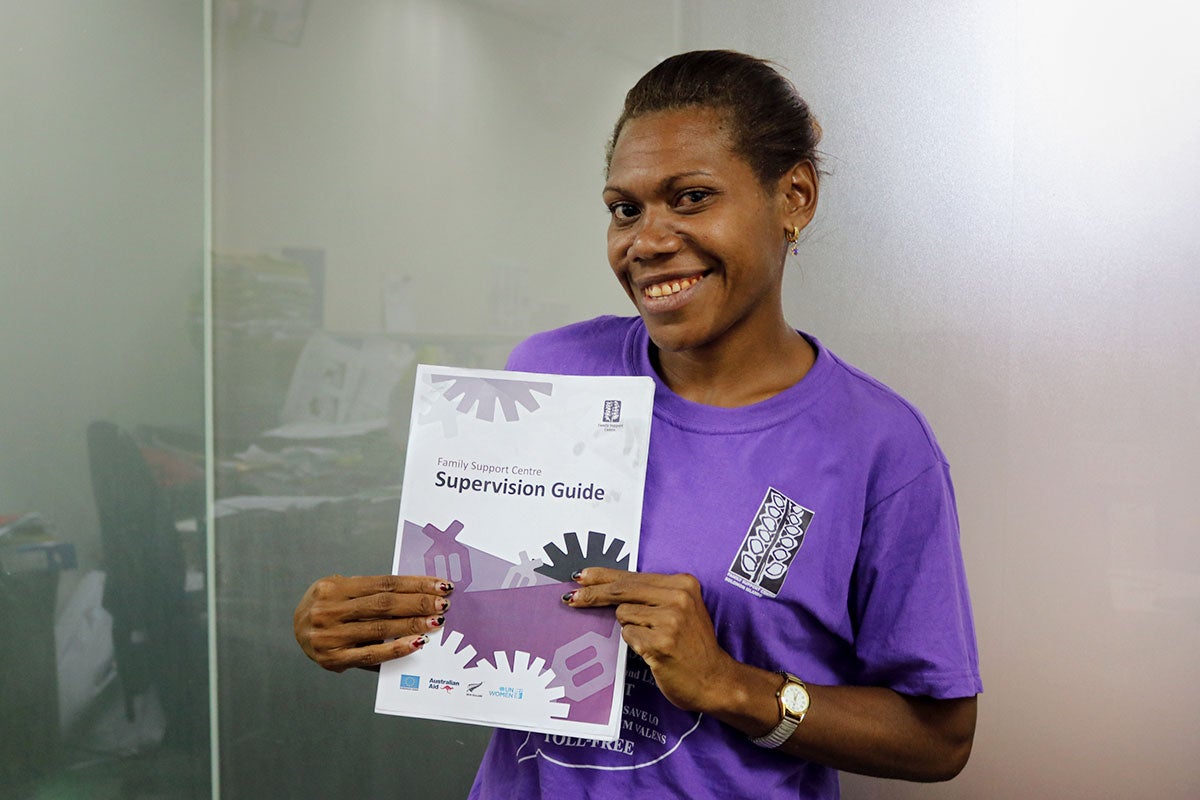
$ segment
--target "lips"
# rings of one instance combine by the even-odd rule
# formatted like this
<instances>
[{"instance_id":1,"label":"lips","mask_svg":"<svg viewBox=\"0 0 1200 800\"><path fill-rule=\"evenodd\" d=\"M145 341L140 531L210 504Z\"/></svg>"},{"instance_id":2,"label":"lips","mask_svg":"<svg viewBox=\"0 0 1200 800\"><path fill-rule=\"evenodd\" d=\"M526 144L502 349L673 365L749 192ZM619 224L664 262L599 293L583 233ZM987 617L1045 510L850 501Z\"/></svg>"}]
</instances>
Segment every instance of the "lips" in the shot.
<instances>
[{"instance_id":1,"label":"lips","mask_svg":"<svg viewBox=\"0 0 1200 800\"><path fill-rule=\"evenodd\" d=\"M672 314L690 304L705 276L704 274L693 274L688 276L667 278L642 286L639 291L637 305L643 314L657 315Z\"/></svg>"},{"instance_id":2,"label":"lips","mask_svg":"<svg viewBox=\"0 0 1200 800\"><path fill-rule=\"evenodd\" d=\"M642 292L644 298L656 298L667 297L685 291L700 282L702 276L697 275L683 278L669 280L643 287Z\"/></svg>"}]
</instances>

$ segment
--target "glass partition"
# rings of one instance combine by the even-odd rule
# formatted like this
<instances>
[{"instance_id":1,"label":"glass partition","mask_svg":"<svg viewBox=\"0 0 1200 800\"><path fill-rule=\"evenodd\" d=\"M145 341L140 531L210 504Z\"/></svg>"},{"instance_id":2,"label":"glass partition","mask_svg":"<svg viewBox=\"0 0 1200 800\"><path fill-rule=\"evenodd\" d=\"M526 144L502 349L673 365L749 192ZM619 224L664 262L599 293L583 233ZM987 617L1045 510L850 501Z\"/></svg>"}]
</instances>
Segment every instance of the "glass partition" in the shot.
<instances>
[{"instance_id":1,"label":"glass partition","mask_svg":"<svg viewBox=\"0 0 1200 800\"><path fill-rule=\"evenodd\" d=\"M204 483L204 287L205 39L203 4L190 2L3 2L0 9L0 225L0 371L5 376L0 398L0 681L0 795L11 798L206 798L210 796Z\"/></svg>"},{"instance_id":2,"label":"glass partition","mask_svg":"<svg viewBox=\"0 0 1200 800\"><path fill-rule=\"evenodd\" d=\"M374 673L327 674L303 657L291 633L291 613L307 585L324 574L379 574L390 569L415 363L500 367L521 336L604 310L622 312L627 301L606 267L603 242L606 217L600 198L605 140L628 84L676 45L676 5L627 2L593 4L377 1L282 4L217 4L214 51L214 273L217 604L222 789L224 797L465 796L489 731L374 715Z\"/></svg>"}]
</instances>

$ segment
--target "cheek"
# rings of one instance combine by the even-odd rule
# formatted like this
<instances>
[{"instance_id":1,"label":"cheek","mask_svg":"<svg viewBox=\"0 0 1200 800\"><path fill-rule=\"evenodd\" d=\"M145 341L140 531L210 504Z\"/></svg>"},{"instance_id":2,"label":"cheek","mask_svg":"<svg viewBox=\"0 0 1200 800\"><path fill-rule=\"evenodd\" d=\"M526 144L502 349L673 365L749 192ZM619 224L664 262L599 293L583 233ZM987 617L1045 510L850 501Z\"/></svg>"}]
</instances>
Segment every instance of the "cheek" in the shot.
<instances>
[{"instance_id":1,"label":"cheek","mask_svg":"<svg viewBox=\"0 0 1200 800\"><path fill-rule=\"evenodd\" d=\"M631 288L629 275L624 265L623 253L625 249L623 245L616 244L610 235L608 246L608 257L610 268L629 298L637 305L632 286Z\"/></svg>"},{"instance_id":2,"label":"cheek","mask_svg":"<svg viewBox=\"0 0 1200 800\"><path fill-rule=\"evenodd\" d=\"M622 232L610 230L607 237L607 255L609 264L616 275L621 276L623 273L624 267L623 267L624 255L628 247L628 236Z\"/></svg>"}]
</instances>

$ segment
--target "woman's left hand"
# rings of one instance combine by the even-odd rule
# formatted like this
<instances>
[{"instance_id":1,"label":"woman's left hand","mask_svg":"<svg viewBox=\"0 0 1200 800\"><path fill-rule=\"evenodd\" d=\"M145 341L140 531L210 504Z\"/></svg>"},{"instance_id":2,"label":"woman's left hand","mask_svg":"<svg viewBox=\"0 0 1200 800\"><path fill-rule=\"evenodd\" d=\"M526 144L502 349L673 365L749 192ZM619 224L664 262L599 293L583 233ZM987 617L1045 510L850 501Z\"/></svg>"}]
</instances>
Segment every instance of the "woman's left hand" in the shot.
<instances>
[{"instance_id":1,"label":"woman's left hand","mask_svg":"<svg viewBox=\"0 0 1200 800\"><path fill-rule=\"evenodd\" d=\"M762 736L779 722L779 706L775 694L780 684L780 674L740 663L720 647L697 581L693 576L634 573L594 567L585 569L578 579L580 585L567 602L574 607L615 606L625 642L647 662L663 695L681 709L708 714L752 737ZM808 683L812 709L780 751L840 769L878 776L922 781L947 780L961 770L970 753L975 726L976 699L972 697L943 700L906 696L882 687L846 686L820 686Z\"/></svg>"},{"instance_id":2,"label":"woman's left hand","mask_svg":"<svg viewBox=\"0 0 1200 800\"><path fill-rule=\"evenodd\" d=\"M722 686L739 664L717 643L714 626L703 602L699 581L687 574L636 573L590 566L577 578L581 588L574 591L566 602L573 608L615 606L617 619L622 626L622 636L631 649L641 657L651 669L659 689L670 702L684 710L705 712L721 699Z\"/></svg>"}]
</instances>

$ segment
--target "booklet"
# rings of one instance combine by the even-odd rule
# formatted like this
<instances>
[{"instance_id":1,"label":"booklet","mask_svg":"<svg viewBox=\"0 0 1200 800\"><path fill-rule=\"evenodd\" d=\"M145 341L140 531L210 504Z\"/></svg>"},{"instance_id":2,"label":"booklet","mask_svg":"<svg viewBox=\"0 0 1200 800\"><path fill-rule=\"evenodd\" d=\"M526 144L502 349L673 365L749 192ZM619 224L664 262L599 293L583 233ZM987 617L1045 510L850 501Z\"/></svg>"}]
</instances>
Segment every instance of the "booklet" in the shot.
<instances>
[{"instance_id":1,"label":"booklet","mask_svg":"<svg viewBox=\"0 0 1200 800\"><path fill-rule=\"evenodd\" d=\"M444 625L420 652L381 665L375 711L611 741L619 738L627 652L613 608L572 609L560 597L575 586L570 575L587 565L636 569L654 386L650 377L580 377L419 365L417 377L392 573L439 576L455 584Z\"/></svg>"}]
</instances>

